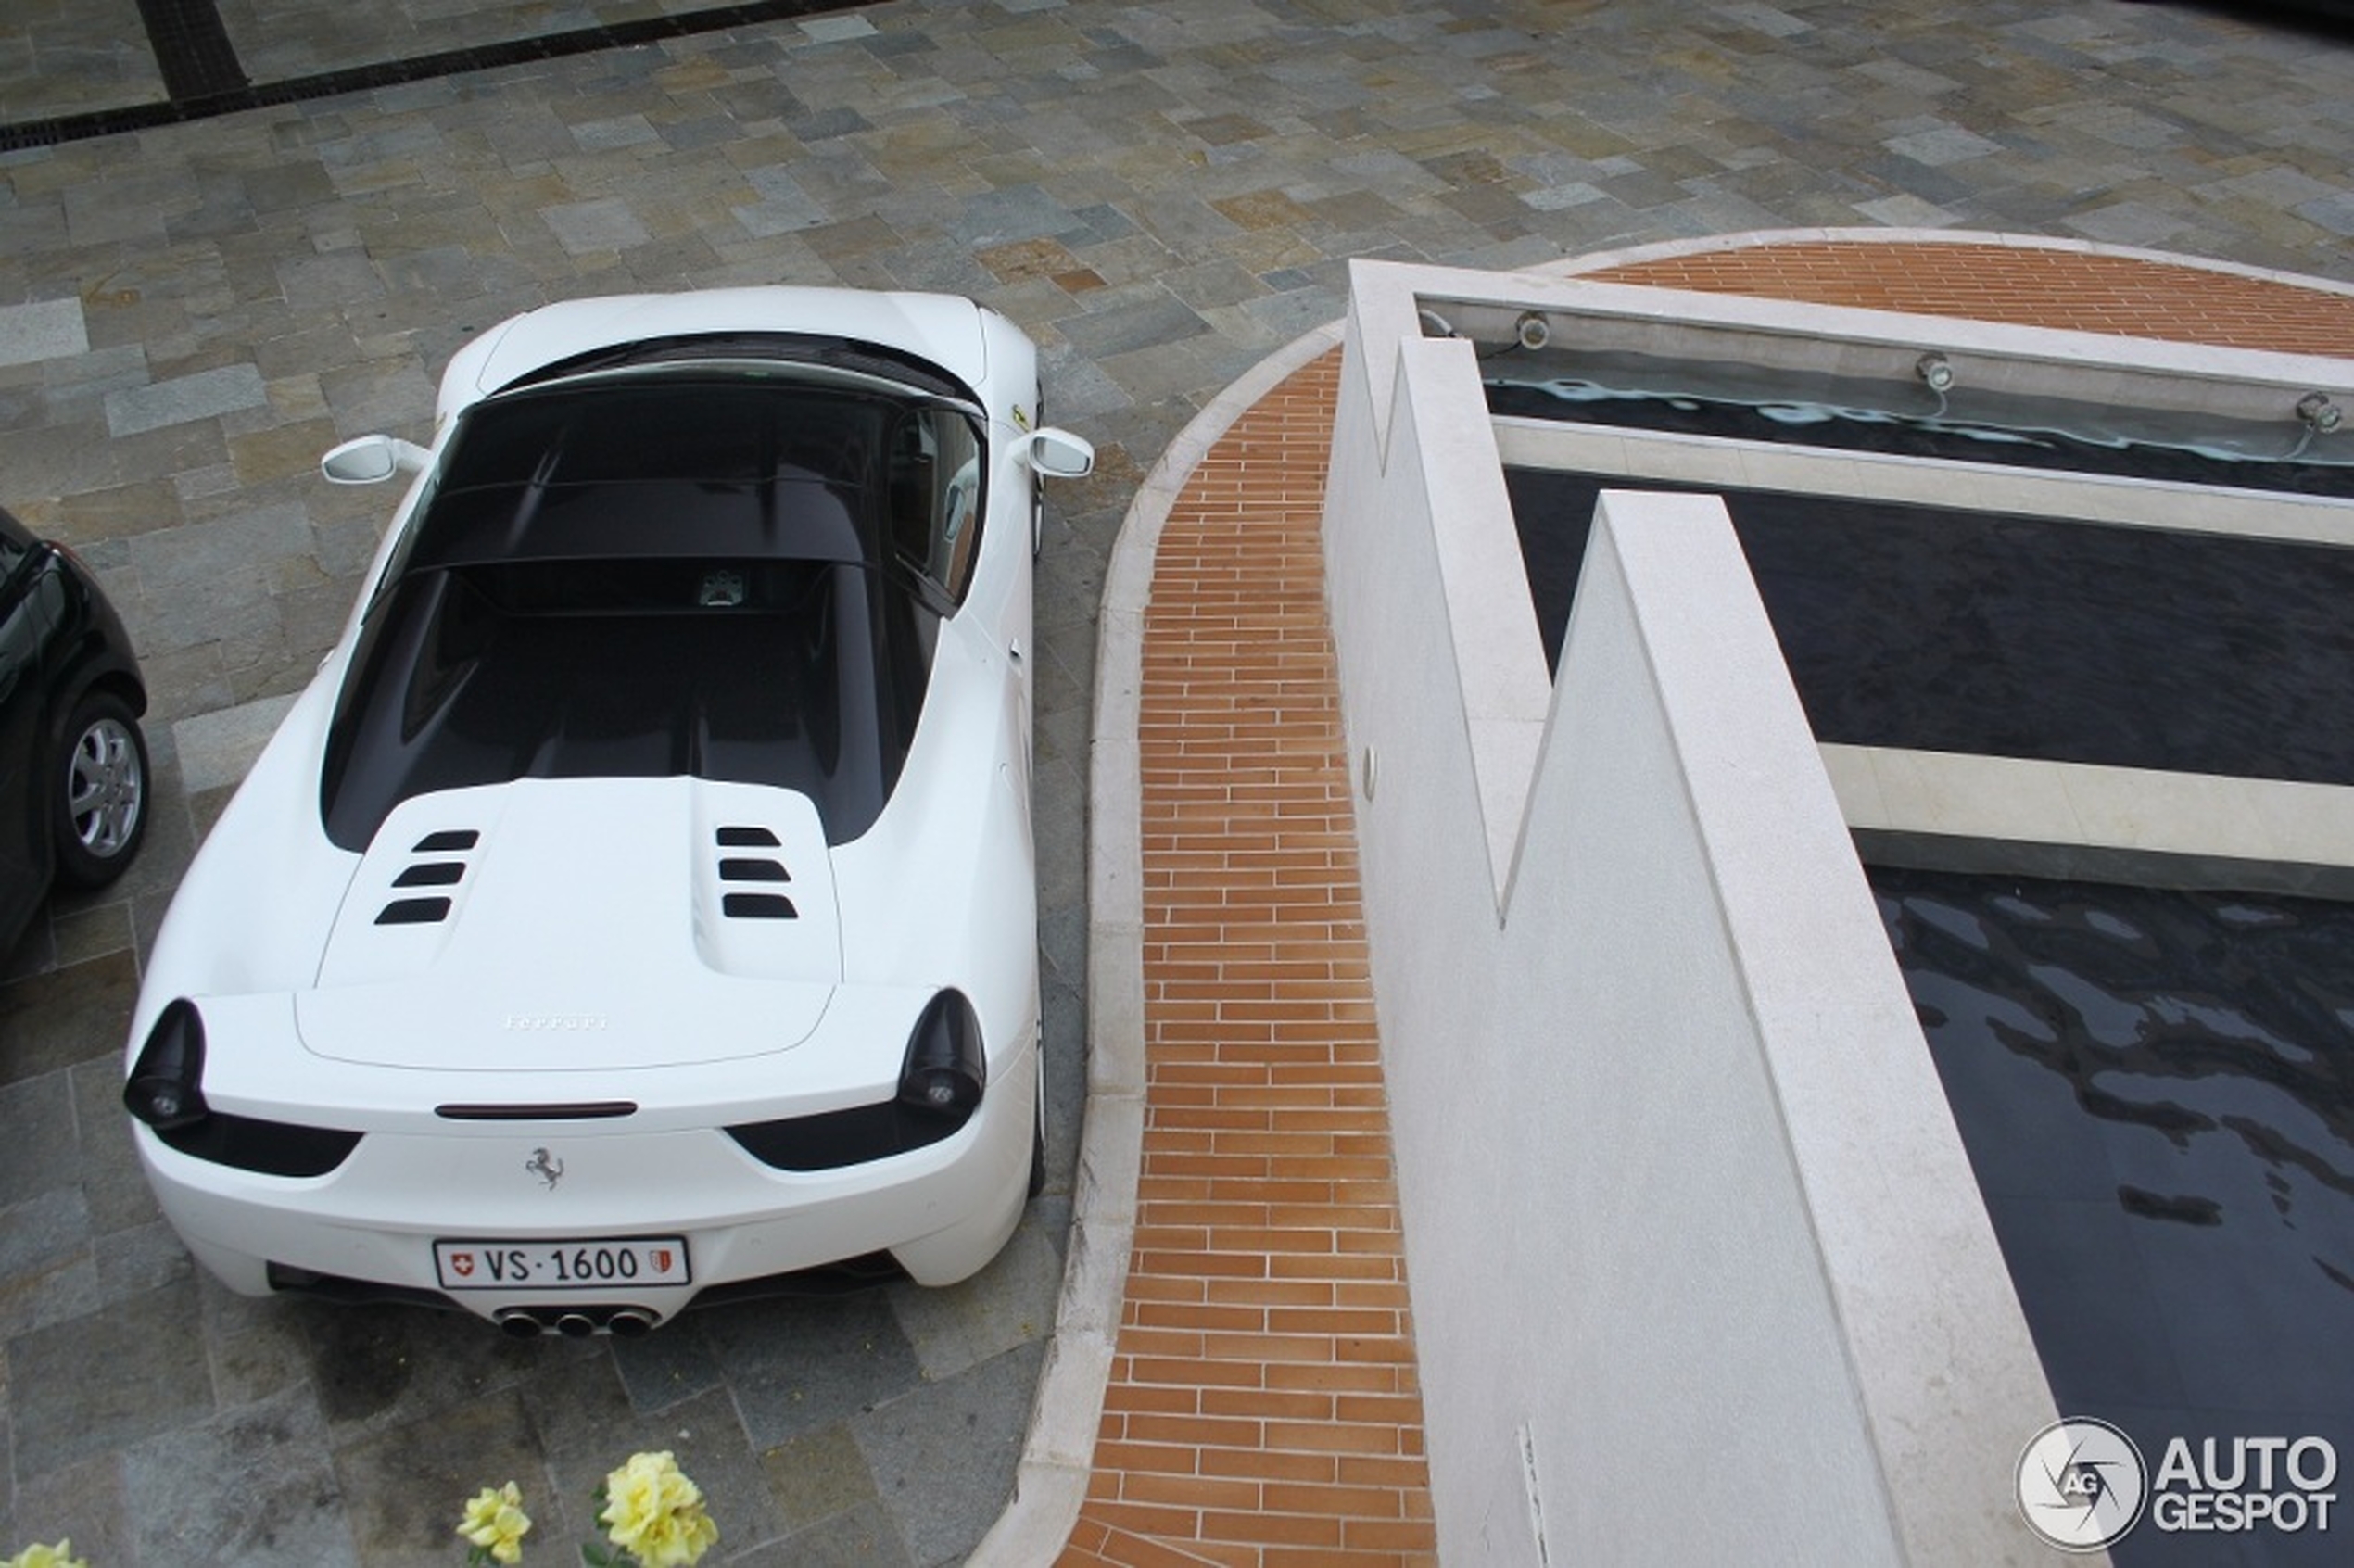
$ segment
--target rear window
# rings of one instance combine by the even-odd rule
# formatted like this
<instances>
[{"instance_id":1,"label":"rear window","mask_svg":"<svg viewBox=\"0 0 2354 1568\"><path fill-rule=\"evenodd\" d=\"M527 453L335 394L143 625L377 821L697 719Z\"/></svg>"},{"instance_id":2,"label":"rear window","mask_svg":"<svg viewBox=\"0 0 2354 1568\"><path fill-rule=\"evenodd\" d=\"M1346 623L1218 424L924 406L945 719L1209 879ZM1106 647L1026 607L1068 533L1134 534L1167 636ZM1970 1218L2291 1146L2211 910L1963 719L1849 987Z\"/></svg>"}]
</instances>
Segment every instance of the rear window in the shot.
<instances>
[{"instance_id":1,"label":"rear window","mask_svg":"<svg viewBox=\"0 0 2354 1568\"><path fill-rule=\"evenodd\" d=\"M369 612L330 733L321 808L331 839L360 852L399 802L425 792L532 778L690 776L788 788L810 796L835 843L865 831L893 789L921 709L938 615L948 608L931 574L958 576L969 527L912 529L894 511L914 499L905 433L912 423L932 433L925 450L976 476L953 441L964 420L909 399L740 377L682 380L675 374L532 389L479 405L452 440L399 558ZM938 461L918 467L930 500L943 489Z\"/></svg>"},{"instance_id":2,"label":"rear window","mask_svg":"<svg viewBox=\"0 0 2354 1568\"><path fill-rule=\"evenodd\" d=\"M762 557L878 562L886 438L902 408L890 398L802 386L749 375L701 381L674 373L584 385L567 384L492 399L471 410L444 456L410 540L404 572L470 562L604 556Z\"/></svg>"},{"instance_id":3,"label":"rear window","mask_svg":"<svg viewBox=\"0 0 2354 1568\"><path fill-rule=\"evenodd\" d=\"M392 809L412 795L524 778L687 776L791 789L811 798L835 843L863 833L885 804L911 740L929 670L930 619L912 597L876 593L876 574L843 563L709 560L527 563L434 572L409 578L375 613L333 723L323 803L329 837L347 849L363 850Z\"/></svg>"}]
</instances>

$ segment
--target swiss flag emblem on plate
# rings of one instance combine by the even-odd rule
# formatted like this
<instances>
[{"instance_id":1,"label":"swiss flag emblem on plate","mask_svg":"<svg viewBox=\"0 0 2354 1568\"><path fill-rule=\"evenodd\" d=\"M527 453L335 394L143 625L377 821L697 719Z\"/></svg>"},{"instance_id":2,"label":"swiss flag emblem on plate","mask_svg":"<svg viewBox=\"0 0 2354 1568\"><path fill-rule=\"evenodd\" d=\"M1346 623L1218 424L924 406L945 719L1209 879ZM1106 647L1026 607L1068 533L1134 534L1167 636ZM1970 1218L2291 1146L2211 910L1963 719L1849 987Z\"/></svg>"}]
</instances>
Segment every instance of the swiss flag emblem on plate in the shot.
<instances>
[{"instance_id":1,"label":"swiss flag emblem on plate","mask_svg":"<svg viewBox=\"0 0 2354 1568\"><path fill-rule=\"evenodd\" d=\"M470 1277L475 1271L475 1260L472 1253L455 1253L449 1258L449 1265L453 1272L462 1277Z\"/></svg>"}]
</instances>

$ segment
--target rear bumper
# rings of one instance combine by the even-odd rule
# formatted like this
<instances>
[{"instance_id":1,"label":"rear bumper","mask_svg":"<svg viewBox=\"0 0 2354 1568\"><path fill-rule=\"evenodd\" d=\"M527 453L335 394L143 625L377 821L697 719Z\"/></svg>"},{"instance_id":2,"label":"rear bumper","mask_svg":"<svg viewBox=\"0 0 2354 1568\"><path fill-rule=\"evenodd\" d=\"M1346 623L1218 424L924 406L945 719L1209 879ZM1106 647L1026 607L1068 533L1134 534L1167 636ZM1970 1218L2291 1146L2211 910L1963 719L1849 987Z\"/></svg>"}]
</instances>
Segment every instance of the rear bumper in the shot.
<instances>
[{"instance_id":1,"label":"rear bumper","mask_svg":"<svg viewBox=\"0 0 2354 1568\"><path fill-rule=\"evenodd\" d=\"M338 1170L319 1178L272 1178L188 1157L135 1127L142 1159L164 1213L201 1264L234 1289L254 1296L272 1293L272 1265L283 1279L313 1274L406 1300L437 1297L488 1319L525 1310L551 1322L571 1310L600 1319L624 1308L662 1321L704 1291L887 1253L918 1283L946 1285L978 1271L1004 1246L1024 1208L1039 1081L1035 1037L957 1133L925 1148L839 1170L794 1173L763 1166L718 1130L635 1134L588 1124L504 1126L441 1136L369 1135ZM434 1243L456 1239L492 1243L660 1236L684 1238L691 1278L683 1285L448 1289L436 1274Z\"/></svg>"}]
</instances>

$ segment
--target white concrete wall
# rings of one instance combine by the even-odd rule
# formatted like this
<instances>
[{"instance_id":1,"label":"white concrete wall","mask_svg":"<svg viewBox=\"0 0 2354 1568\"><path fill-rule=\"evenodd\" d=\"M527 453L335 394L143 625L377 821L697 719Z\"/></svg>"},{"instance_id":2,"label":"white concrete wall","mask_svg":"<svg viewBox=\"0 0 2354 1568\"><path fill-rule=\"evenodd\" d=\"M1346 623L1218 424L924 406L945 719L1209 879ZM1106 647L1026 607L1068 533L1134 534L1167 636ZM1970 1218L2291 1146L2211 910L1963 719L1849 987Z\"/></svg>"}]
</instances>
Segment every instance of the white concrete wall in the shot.
<instances>
[{"instance_id":1,"label":"white concrete wall","mask_svg":"<svg viewBox=\"0 0 2354 1568\"><path fill-rule=\"evenodd\" d=\"M1359 272L1325 520L1329 576L1400 1189L1442 1561L1449 1565L1636 1562L1987 1563L2047 1560L2015 1516L2011 1469L2053 1407L1968 1165L1813 742L1721 506L1691 498L1606 497L1554 691L1550 690L1468 345L1420 340L1398 278Z\"/></svg>"}]
</instances>

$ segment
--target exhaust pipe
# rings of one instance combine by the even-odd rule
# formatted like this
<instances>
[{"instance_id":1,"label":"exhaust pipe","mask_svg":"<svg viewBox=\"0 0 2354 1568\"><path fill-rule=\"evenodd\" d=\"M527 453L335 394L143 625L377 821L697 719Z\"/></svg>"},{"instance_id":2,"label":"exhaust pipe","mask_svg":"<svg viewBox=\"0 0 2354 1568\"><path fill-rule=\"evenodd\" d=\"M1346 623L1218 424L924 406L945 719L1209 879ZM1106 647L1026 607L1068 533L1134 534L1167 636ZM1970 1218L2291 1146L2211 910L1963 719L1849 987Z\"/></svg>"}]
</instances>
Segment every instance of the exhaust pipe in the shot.
<instances>
[{"instance_id":1,"label":"exhaust pipe","mask_svg":"<svg viewBox=\"0 0 2354 1568\"><path fill-rule=\"evenodd\" d=\"M648 1334L661 1321L660 1315L648 1308L631 1306L568 1310L550 1320L545 1315L550 1309L509 1308L495 1314L494 1321L502 1332L515 1338L529 1339L551 1331L568 1338L587 1338L602 1332L617 1337L635 1338Z\"/></svg>"}]
</instances>

